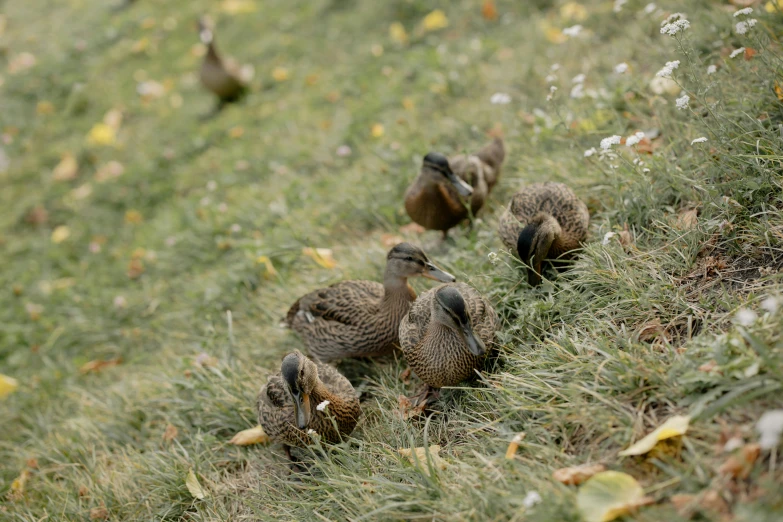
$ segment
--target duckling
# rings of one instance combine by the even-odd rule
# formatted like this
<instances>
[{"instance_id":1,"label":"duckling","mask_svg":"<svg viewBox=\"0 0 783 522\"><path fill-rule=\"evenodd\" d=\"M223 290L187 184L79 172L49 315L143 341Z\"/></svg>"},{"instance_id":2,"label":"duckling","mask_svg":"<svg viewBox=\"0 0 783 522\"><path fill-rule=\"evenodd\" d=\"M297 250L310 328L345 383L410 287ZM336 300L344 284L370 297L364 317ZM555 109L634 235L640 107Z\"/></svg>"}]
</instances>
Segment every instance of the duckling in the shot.
<instances>
[{"instance_id":1,"label":"duckling","mask_svg":"<svg viewBox=\"0 0 783 522\"><path fill-rule=\"evenodd\" d=\"M300 298L290 309L285 320L288 326L298 332L303 338L314 358L326 362L342 358L376 356L390 353L398 342L398 331L400 322L416 298L416 294L407 281L410 277L420 276L442 282L452 282L456 280L454 276L441 270L430 261L422 250L408 243L401 243L389 250L383 284L371 281L344 281L322 289L316 290Z\"/></svg>"},{"instance_id":2,"label":"duckling","mask_svg":"<svg viewBox=\"0 0 783 522\"><path fill-rule=\"evenodd\" d=\"M218 104L216 112L221 110L226 104L238 101L247 91L246 86L242 80L238 68L222 59L218 53L215 45L213 32L205 19L201 18L199 22L199 36L202 43L207 46L207 51L201 66L199 74L202 85L218 97Z\"/></svg>"},{"instance_id":3,"label":"duckling","mask_svg":"<svg viewBox=\"0 0 783 522\"><path fill-rule=\"evenodd\" d=\"M468 378L481 366L494 340L494 334L500 325L498 316L490 302L470 286L464 283L454 283L439 286L422 294L400 324L400 343L402 351L411 368L428 387L422 395L427 396L430 390L455 385Z\"/></svg>"},{"instance_id":4,"label":"duckling","mask_svg":"<svg viewBox=\"0 0 783 522\"><path fill-rule=\"evenodd\" d=\"M455 226L470 214L465 198L469 198L470 212L474 215L479 211L489 193L499 179L501 166L505 156L503 140L496 138L474 155L459 155L449 159L437 152L430 152L424 158L420 173L407 190L405 196L405 208L412 220L425 228L442 231L444 238L448 236L448 230Z\"/></svg>"},{"instance_id":5,"label":"duckling","mask_svg":"<svg viewBox=\"0 0 783 522\"><path fill-rule=\"evenodd\" d=\"M530 266L527 270L528 282L532 287L541 283L541 269L543 260L567 260L573 257L575 249L579 248L586 238L589 225L590 216L586 206L569 187L561 183L547 182L533 184L516 193L512 198L508 208L499 221L499 234L506 247L517 254L522 261Z\"/></svg>"},{"instance_id":6,"label":"duckling","mask_svg":"<svg viewBox=\"0 0 783 522\"><path fill-rule=\"evenodd\" d=\"M359 398L350 382L332 366L310 360L297 350L283 358L280 372L270 377L268 382L260 391L257 398L258 421L266 433L273 439L283 443L287 456L293 461L289 447L305 447L310 441L309 429L315 431L325 442L336 443L354 431L360 414ZM325 407L319 406L326 403Z\"/></svg>"}]
</instances>

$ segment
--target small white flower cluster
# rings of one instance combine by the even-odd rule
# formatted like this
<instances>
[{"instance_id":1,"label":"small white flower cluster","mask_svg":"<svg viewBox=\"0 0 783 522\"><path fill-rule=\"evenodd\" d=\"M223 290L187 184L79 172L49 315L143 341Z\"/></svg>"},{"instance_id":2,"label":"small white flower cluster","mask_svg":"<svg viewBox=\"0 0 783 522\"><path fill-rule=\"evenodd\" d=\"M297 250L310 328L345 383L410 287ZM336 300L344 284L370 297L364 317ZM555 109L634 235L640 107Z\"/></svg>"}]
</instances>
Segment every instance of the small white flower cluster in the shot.
<instances>
[{"instance_id":1,"label":"small white flower cluster","mask_svg":"<svg viewBox=\"0 0 783 522\"><path fill-rule=\"evenodd\" d=\"M499 260L499 258L498 254L494 252L490 252L488 255L488 259L489 261L493 266L497 264Z\"/></svg>"},{"instance_id":2,"label":"small white flower cluster","mask_svg":"<svg viewBox=\"0 0 783 522\"><path fill-rule=\"evenodd\" d=\"M634 165L643 166L644 164L644 163L641 159L637 158L634 158L633 163Z\"/></svg>"},{"instance_id":3,"label":"small white flower cluster","mask_svg":"<svg viewBox=\"0 0 783 522\"><path fill-rule=\"evenodd\" d=\"M700 137L691 141L691 145L708 142L707 141L709 140L705 137Z\"/></svg>"},{"instance_id":4,"label":"small white flower cluster","mask_svg":"<svg viewBox=\"0 0 783 522\"><path fill-rule=\"evenodd\" d=\"M627 2L627 0L615 0L613 10L615 13L619 13L622 9L622 8Z\"/></svg>"},{"instance_id":5,"label":"small white flower cluster","mask_svg":"<svg viewBox=\"0 0 783 522\"><path fill-rule=\"evenodd\" d=\"M673 72L673 71L679 67L680 61L676 60L667 62L666 62L665 66L660 70L656 74L657 77L670 78Z\"/></svg>"},{"instance_id":6,"label":"small white flower cluster","mask_svg":"<svg viewBox=\"0 0 783 522\"><path fill-rule=\"evenodd\" d=\"M616 233L611 231L606 233L605 234L602 241L602 245L606 246L607 245L608 245L613 237L616 236Z\"/></svg>"},{"instance_id":7,"label":"small white flower cluster","mask_svg":"<svg viewBox=\"0 0 783 522\"><path fill-rule=\"evenodd\" d=\"M735 50L730 54L730 58L734 58L741 54L742 54L745 52L745 48L743 47L740 48Z\"/></svg>"},{"instance_id":8,"label":"small white flower cluster","mask_svg":"<svg viewBox=\"0 0 783 522\"><path fill-rule=\"evenodd\" d=\"M583 28L582 25L576 25L566 28L562 30L563 35L570 37L574 37L578 36L581 32Z\"/></svg>"},{"instance_id":9,"label":"small white flower cluster","mask_svg":"<svg viewBox=\"0 0 783 522\"><path fill-rule=\"evenodd\" d=\"M645 138L645 133L640 131L626 138L626 146L630 147L637 144L643 139Z\"/></svg>"},{"instance_id":10,"label":"small white flower cluster","mask_svg":"<svg viewBox=\"0 0 783 522\"><path fill-rule=\"evenodd\" d=\"M620 144L621 142L621 136L617 135L613 135L613 136L602 139L600 143L600 148L606 151L611 149L613 145Z\"/></svg>"},{"instance_id":11,"label":"small white flower cluster","mask_svg":"<svg viewBox=\"0 0 783 522\"><path fill-rule=\"evenodd\" d=\"M646 5L643 11L646 14L651 14L657 9L657 5L656 4L651 2Z\"/></svg>"},{"instance_id":12,"label":"small white flower cluster","mask_svg":"<svg viewBox=\"0 0 783 522\"><path fill-rule=\"evenodd\" d=\"M675 100L676 106L678 110L683 110L688 108L689 106L690 97L686 94Z\"/></svg>"},{"instance_id":13,"label":"small white flower cluster","mask_svg":"<svg viewBox=\"0 0 783 522\"><path fill-rule=\"evenodd\" d=\"M685 17L685 13L674 13L667 18L661 25L660 33L669 35L670 36L674 36L680 32L684 31L690 27L690 22Z\"/></svg>"},{"instance_id":14,"label":"small white flower cluster","mask_svg":"<svg viewBox=\"0 0 783 522\"><path fill-rule=\"evenodd\" d=\"M498 93L493 94L490 100L491 104L503 105L508 104L512 101L510 95L503 93L498 92Z\"/></svg>"},{"instance_id":15,"label":"small white flower cluster","mask_svg":"<svg viewBox=\"0 0 783 522\"><path fill-rule=\"evenodd\" d=\"M760 436L759 440L759 444L763 450L773 450L778 446L783 430L783 409L766 411L757 422L755 427Z\"/></svg>"},{"instance_id":16,"label":"small white flower cluster","mask_svg":"<svg viewBox=\"0 0 783 522\"><path fill-rule=\"evenodd\" d=\"M770 296L760 303L761 308L768 312L772 315L776 314L781 305L783 301L780 297Z\"/></svg>"},{"instance_id":17,"label":"small white flower cluster","mask_svg":"<svg viewBox=\"0 0 783 522\"><path fill-rule=\"evenodd\" d=\"M595 147L593 147L584 151L584 157L590 157L597 153L597 151Z\"/></svg>"},{"instance_id":18,"label":"small white flower cluster","mask_svg":"<svg viewBox=\"0 0 783 522\"><path fill-rule=\"evenodd\" d=\"M614 71L618 74L624 74L622 73L628 72L627 71L629 67L627 63L623 62L618 64L614 67Z\"/></svg>"},{"instance_id":19,"label":"small white flower cluster","mask_svg":"<svg viewBox=\"0 0 783 522\"><path fill-rule=\"evenodd\" d=\"M752 14L753 10L753 8L749 7L741 9L740 9L736 11L733 15L735 18L739 16L748 15Z\"/></svg>"},{"instance_id":20,"label":"small white flower cluster","mask_svg":"<svg viewBox=\"0 0 783 522\"><path fill-rule=\"evenodd\" d=\"M522 503L525 508L529 509L538 504L542 502L542 498L538 492L534 491L529 491L523 499Z\"/></svg>"},{"instance_id":21,"label":"small white flower cluster","mask_svg":"<svg viewBox=\"0 0 783 522\"><path fill-rule=\"evenodd\" d=\"M715 65L709 65L707 69L707 74L710 75L715 74L717 71L717 66Z\"/></svg>"},{"instance_id":22,"label":"small white flower cluster","mask_svg":"<svg viewBox=\"0 0 783 522\"><path fill-rule=\"evenodd\" d=\"M579 74L572 79L572 83L575 84L570 93L570 97L575 99L584 98L584 82L586 77L585 74Z\"/></svg>"},{"instance_id":23,"label":"small white flower cluster","mask_svg":"<svg viewBox=\"0 0 783 522\"><path fill-rule=\"evenodd\" d=\"M748 327L753 325L757 321L758 317L757 313L752 310L745 308L741 308L736 314L734 319L736 323L742 326Z\"/></svg>"},{"instance_id":24,"label":"small white flower cluster","mask_svg":"<svg viewBox=\"0 0 783 522\"><path fill-rule=\"evenodd\" d=\"M746 34L748 30L756 25L757 20L752 18L745 21L738 22L735 26L735 32L740 35Z\"/></svg>"},{"instance_id":25,"label":"small white flower cluster","mask_svg":"<svg viewBox=\"0 0 783 522\"><path fill-rule=\"evenodd\" d=\"M316 406L316 410L320 411L322 412L326 410L326 408L330 403L330 401L329 400L325 400Z\"/></svg>"},{"instance_id":26,"label":"small white flower cluster","mask_svg":"<svg viewBox=\"0 0 783 522\"><path fill-rule=\"evenodd\" d=\"M547 101L551 101L553 99L554 95L557 90L557 87L553 85L551 86L550 87L549 94L548 94L546 99Z\"/></svg>"}]
</instances>

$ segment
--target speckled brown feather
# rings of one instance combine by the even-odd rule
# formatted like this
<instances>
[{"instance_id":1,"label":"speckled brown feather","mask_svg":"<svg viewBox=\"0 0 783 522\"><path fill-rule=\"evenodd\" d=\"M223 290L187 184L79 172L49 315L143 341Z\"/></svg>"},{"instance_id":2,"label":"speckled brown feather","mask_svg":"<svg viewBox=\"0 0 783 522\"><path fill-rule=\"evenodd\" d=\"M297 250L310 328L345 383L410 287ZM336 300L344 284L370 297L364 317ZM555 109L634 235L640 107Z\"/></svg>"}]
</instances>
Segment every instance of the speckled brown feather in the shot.
<instances>
[{"instance_id":1,"label":"speckled brown feather","mask_svg":"<svg viewBox=\"0 0 783 522\"><path fill-rule=\"evenodd\" d=\"M475 356L470 352L463 339L457 332L439 323L431 321L432 308L436 292L446 284L422 293L400 325L400 346L411 368L422 381L435 388L455 385L473 375L475 369L481 368L486 356ZM491 304L473 288L464 283L451 283L447 285L457 289L463 297L475 335L485 343L488 353L494 343L494 336L500 324L498 316Z\"/></svg>"},{"instance_id":2,"label":"speckled brown feather","mask_svg":"<svg viewBox=\"0 0 783 522\"><path fill-rule=\"evenodd\" d=\"M508 208L501 217L499 223L499 234L505 246L517 256L517 242L520 233L529 220L541 213L549 214L558 222L562 230L561 234L554 241L549 251L548 259L568 259L572 250L580 248L587 235L590 217L586 206L569 187L561 183L548 182L533 184L522 189L513 196Z\"/></svg>"},{"instance_id":3,"label":"speckled brown feather","mask_svg":"<svg viewBox=\"0 0 783 522\"><path fill-rule=\"evenodd\" d=\"M267 434L273 439L288 445L300 447L307 445L312 439L306 433L310 428L318 433L325 442L335 443L340 441L341 436L349 435L354 430L360 414L359 398L350 382L333 367L316 361L320 383L311 395L311 419L304 431L297 428L294 414L293 401L284 384L280 373L273 375L259 393L257 399L257 410L259 423ZM318 411L315 407L326 399L330 401L326 412ZM338 428L336 431L329 414L336 420Z\"/></svg>"}]
</instances>

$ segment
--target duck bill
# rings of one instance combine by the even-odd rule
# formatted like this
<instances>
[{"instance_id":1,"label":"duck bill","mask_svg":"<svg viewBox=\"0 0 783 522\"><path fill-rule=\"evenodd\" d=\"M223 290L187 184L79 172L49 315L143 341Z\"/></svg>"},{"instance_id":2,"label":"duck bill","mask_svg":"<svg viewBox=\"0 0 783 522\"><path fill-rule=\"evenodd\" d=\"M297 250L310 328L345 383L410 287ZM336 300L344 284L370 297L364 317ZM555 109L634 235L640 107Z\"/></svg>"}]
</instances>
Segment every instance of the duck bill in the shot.
<instances>
[{"instance_id":1,"label":"duck bill","mask_svg":"<svg viewBox=\"0 0 783 522\"><path fill-rule=\"evenodd\" d=\"M481 356L485 355L486 351L486 347L484 343L475 335L471 326L466 324L467 325L462 325L462 332L469 350L473 355L477 356Z\"/></svg>"},{"instance_id":2,"label":"duck bill","mask_svg":"<svg viewBox=\"0 0 783 522\"><path fill-rule=\"evenodd\" d=\"M428 262L426 265L425 271L422 275L423 277L446 283L456 282L455 276L440 269L433 264Z\"/></svg>"},{"instance_id":3,"label":"duck bill","mask_svg":"<svg viewBox=\"0 0 783 522\"><path fill-rule=\"evenodd\" d=\"M540 273L541 269L541 263L536 263L531 267L527 269L528 282L530 286L538 286L541 282L541 277Z\"/></svg>"},{"instance_id":4,"label":"duck bill","mask_svg":"<svg viewBox=\"0 0 783 522\"><path fill-rule=\"evenodd\" d=\"M471 196L473 192L473 188L467 183L463 180L455 175L452 171L447 174L447 177L457 191L460 196L466 197Z\"/></svg>"},{"instance_id":5,"label":"duck bill","mask_svg":"<svg viewBox=\"0 0 783 522\"><path fill-rule=\"evenodd\" d=\"M309 395L302 393L294 394L294 412L298 428L304 430L309 423L311 414Z\"/></svg>"}]
</instances>

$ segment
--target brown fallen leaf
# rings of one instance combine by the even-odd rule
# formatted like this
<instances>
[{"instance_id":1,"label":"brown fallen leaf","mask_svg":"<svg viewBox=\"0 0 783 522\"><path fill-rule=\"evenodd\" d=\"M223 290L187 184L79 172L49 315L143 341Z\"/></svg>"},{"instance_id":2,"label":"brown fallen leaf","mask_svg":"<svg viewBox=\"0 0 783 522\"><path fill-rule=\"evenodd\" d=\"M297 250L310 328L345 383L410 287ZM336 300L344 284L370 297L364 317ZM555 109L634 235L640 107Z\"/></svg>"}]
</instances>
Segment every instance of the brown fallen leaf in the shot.
<instances>
[{"instance_id":1,"label":"brown fallen leaf","mask_svg":"<svg viewBox=\"0 0 783 522\"><path fill-rule=\"evenodd\" d=\"M409 367L403 371L399 376L399 378L403 383L404 384L409 384L412 371L410 367Z\"/></svg>"},{"instance_id":2,"label":"brown fallen leaf","mask_svg":"<svg viewBox=\"0 0 783 522\"><path fill-rule=\"evenodd\" d=\"M754 443L746 445L738 452L729 457L719 468L719 473L738 479L744 479L748 477L754 465L760 454L761 449L759 444Z\"/></svg>"},{"instance_id":3,"label":"brown fallen leaf","mask_svg":"<svg viewBox=\"0 0 783 522\"><path fill-rule=\"evenodd\" d=\"M396 245L405 241L403 238L397 235L385 233L381 235L381 244L386 248L390 249Z\"/></svg>"},{"instance_id":4,"label":"brown fallen leaf","mask_svg":"<svg viewBox=\"0 0 783 522\"><path fill-rule=\"evenodd\" d=\"M698 371L706 373L712 373L718 367L718 363L714 360L707 361L709 362L704 363L697 368ZM720 374L720 371L715 372Z\"/></svg>"},{"instance_id":5,"label":"brown fallen leaf","mask_svg":"<svg viewBox=\"0 0 783 522\"><path fill-rule=\"evenodd\" d=\"M507 449L505 456L506 459L513 459L516 454L518 450L519 445L526 436L526 432L520 432L512 438Z\"/></svg>"},{"instance_id":6,"label":"brown fallen leaf","mask_svg":"<svg viewBox=\"0 0 783 522\"><path fill-rule=\"evenodd\" d=\"M416 223L410 223L399 228L399 232L403 234L421 234L425 232L425 228Z\"/></svg>"},{"instance_id":7,"label":"brown fallen leaf","mask_svg":"<svg viewBox=\"0 0 783 522\"><path fill-rule=\"evenodd\" d=\"M399 448L398 453L403 456L408 458L411 464L416 467L424 473L429 476L430 472L429 462L431 462L433 468L437 470L445 470L449 464L438 455L441 448L439 445L433 445L428 448L418 447L412 449L404 448Z\"/></svg>"},{"instance_id":8,"label":"brown fallen leaf","mask_svg":"<svg viewBox=\"0 0 783 522\"><path fill-rule=\"evenodd\" d=\"M426 409L427 401L422 401L418 404L414 405L410 399L403 395L398 396L398 410L402 419L409 420L423 415Z\"/></svg>"},{"instance_id":9,"label":"brown fallen leaf","mask_svg":"<svg viewBox=\"0 0 783 522\"><path fill-rule=\"evenodd\" d=\"M677 228L681 230L690 230L696 227L698 220L698 209L682 209L678 215L676 223Z\"/></svg>"},{"instance_id":10,"label":"brown fallen leaf","mask_svg":"<svg viewBox=\"0 0 783 522\"><path fill-rule=\"evenodd\" d=\"M232 437L232 439L228 442L235 445L244 446L256 444L266 444L270 442L270 437L266 434L261 426L256 426L256 427L240 431Z\"/></svg>"},{"instance_id":11,"label":"brown fallen leaf","mask_svg":"<svg viewBox=\"0 0 783 522\"><path fill-rule=\"evenodd\" d=\"M749 47L746 47L744 53L744 59L747 61L751 60L757 53L758 52L754 49Z\"/></svg>"},{"instance_id":12,"label":"brown fallen leaf","mask_svg":"<svg viewBox=\"0 0 783 522\"><path fill-rule=\"evenodd\" d=\"M97 507L91 509L89 514L90 520L107 520L110 515L108 510L104 505Z\"/></svg>"},{"instance_id":13,"label":"brown fallen leaf","mask_svg":"<svg viewBox=\"0 0 783 522\"><path fill-rule=\"evenodd\" d=\"M89 490L86 486L82 485L81 485L78 490L78 496L80 497L84 497L88 496L89 492Z\"/></svg>"},{"instance_id":14,"label":"brown fallen leaf","mask_svg":"<svg viewBox=\"0 0 783 522\"><path fill-rule=\"evenodd\" d=\"M39 205L34 207L26 214L25 218L25 222L32 225L42 225L47 223L49 218L49 214L47 210L42 206Z\"/></svg>"},{"instance_id":15,"label":"brown fallen leaf","mask_svg":"<svg viewBox=\"0 0 783 522\"><path fill-rule=\"evenodd\" d=\"M651 342L660 336L665 334L664 329L659 318L656 317L642 326L638 332L638 338L640 342Z\"/></svg>"},{"instance_id":16,"label":"brown fallen leaf","mask_svg":"<svg viewBox=\"0 0 783 522\"><path fill-rule=\"evenodd\" d=\"M498 19L498 13L496 5L494 0L484 0L482 7L482 15L484 19L488 20L493 21Z\"/></svg>"},{"instance_id":17,"label":"brown fallen leaf","mask_svg":"<svg viewBox=\"0 0 783 522\"><path fill-rule=\"evenodd\" d=\"M173 424L168 424L166 428L162 437L165 442L170 442L176 438L178 434L178 429Z\"/></svg>"},{"instance_id":18,"label":"brown fallen leaf","mask_svg":"<svg viewBox=\"0 0 783 522\"><path fill-rule=\"evenodd\" d=\"M629 225L625 222L623 230L617 232L618 237L621 245L625 247L633 244L634 240L633 236L629 229Z\"/></svg>"},{"instance_id":19,"label":"brown fallen leaf","mask_svg":"<svg viewBox=\"0 0 783 522\"><path fill-rule=\"evenodd\" d=\"M601 472L605 471L606 467L601 464L595 464L591 465L583 465L558 469L553 474L554 479L566 485L579 485L594 475Z\"/></svg>"},{"instance_id":20,"label":"brown fallen leaf","mask_svg":"<svg viewBox=\"0 0 783 522\"><path fill-rule=\"evenodd\" d=\"M140 277L145 271L143 263L141 259L133 258L135 259L131 259L128 265L127 276L131 279L136 279Z\"/></svg>"},{"instance_id":21,"label":"brown fallen leaf","mask_svg":"<svg viewBox=\"0 0 783 522\"><path fill-rule=\"evenodd\" d=\"M122 363L122 358L120 357L106 360L96 360L90 361L81 366L79 370L81 374L91 373L95 373L103 370L109 368L116 366Z\"/></svg>"}]
</instances>

